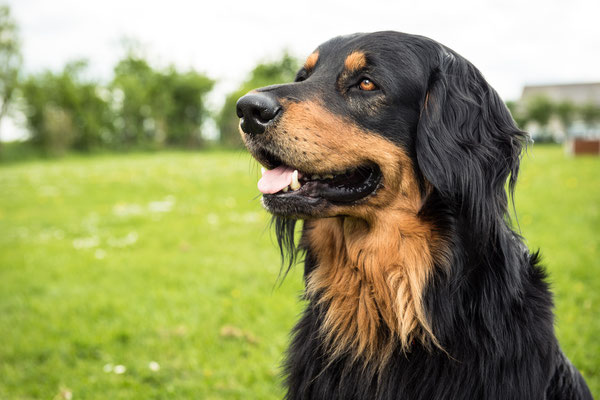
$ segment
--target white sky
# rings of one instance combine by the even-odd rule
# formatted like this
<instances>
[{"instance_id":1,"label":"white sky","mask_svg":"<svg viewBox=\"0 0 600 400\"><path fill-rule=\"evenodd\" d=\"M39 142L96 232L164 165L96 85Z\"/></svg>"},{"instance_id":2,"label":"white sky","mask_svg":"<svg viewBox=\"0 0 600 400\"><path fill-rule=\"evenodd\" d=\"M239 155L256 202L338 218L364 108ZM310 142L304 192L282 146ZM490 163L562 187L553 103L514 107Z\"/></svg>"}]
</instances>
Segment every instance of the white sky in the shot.
<instances>
[{"instance_id":1,"label":"white sky","mask_svg":"<svg viewBox=\"0 0 600 400\"><path fill-rule=\"evenodd\" d=\"M182 68L192 67L220 81L211 97L213 107L219 107L225 94L236 87L257 62L280 54L283 47L304 58L320 43L336 35L389 29L428 36L452 48L474 63L504 99L517 99L524 84L600 81L600 1L516 0L471 1L466 0L388 1L373 0L319 1L310 0L204 1L101 0L9 0L13 15L20 26L26 70L33 73L47 68L58 70L68 61L78 58L89 58L93 77L109 79L114 65L123 53L120 42L123 37L139 39L155 65L174 64Z\"/></svg>"}]
</instances>

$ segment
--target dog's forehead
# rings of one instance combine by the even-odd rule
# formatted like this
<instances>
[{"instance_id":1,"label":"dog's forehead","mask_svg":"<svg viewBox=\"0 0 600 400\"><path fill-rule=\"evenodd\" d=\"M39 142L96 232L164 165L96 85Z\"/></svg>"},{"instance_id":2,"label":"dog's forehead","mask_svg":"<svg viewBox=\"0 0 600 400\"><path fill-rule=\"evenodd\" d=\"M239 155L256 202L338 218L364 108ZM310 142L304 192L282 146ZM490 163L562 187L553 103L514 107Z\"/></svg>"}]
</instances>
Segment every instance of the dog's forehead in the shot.
<instances>
[{"instance_id":1,"label":"dog's forehead","mask_svg":"<svg viewBox=\"0 0 600 400\"><path fill-rule=\"evenodd\" d=\"M367 41L364 39L367 34L361 33L355 33L355 34L343 36L339 36L331 39L318 46L318 48L311 54L318 54L318 57L322 63L327 62L328 65L342 64L349 55L356 51L364 52L368 45Z\"/></svg>"},{"instance_id":2,"label":"dog's forehead","mask_svg":"<svg viewBox=\"0 0 600 400\"><path fill-rule=\"evenodd\" d=\"M363 33L357 33L349 35L335 37L318 46L312 54L307 58L307 65L313 66L317 64L322 68L333 68L337 69L349 62L348 57L359 55L364 55L366 61L370 63L376 63L382 66L390 62L402 62L415 56L415 49L426 45L421 37L404 33L391 31L381 31L383 32Z\"/></svg>"},{"instance_id":3,"label":"dog's forehead","mask_svg":"<svg viewBox=\"0 0 600 400\"><path fill-rule=\"evenodd\" d=\"M356 33L349 35L339 36L332 38L318 46L318 51L326 55L335 55L340 54L347 50L358 46L358 42L366 35L363 33Z\"/></svg>"}]
</instances>

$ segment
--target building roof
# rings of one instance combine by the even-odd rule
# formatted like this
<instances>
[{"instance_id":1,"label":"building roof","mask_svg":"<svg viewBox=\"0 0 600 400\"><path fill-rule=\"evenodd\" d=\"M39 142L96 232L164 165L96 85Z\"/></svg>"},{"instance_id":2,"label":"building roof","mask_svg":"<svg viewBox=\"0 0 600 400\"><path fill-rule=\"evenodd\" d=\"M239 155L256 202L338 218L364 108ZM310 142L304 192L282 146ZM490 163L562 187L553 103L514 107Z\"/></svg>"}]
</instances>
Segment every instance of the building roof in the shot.
<instances>
[{"instance_id":1,"label":"building roof","mask_svg":"<svg viewBox=\"0 0 600 400\"><path fill-rule=\"evenodd\" d=\"M600 82L596 83L584 83L566 84L544 85L526 85L523 89L521 97L521 101L533 98L539 96L544 96L558 102L568 100L576 104L594 103L600 107Z\"/></svg>"}]
</instances>

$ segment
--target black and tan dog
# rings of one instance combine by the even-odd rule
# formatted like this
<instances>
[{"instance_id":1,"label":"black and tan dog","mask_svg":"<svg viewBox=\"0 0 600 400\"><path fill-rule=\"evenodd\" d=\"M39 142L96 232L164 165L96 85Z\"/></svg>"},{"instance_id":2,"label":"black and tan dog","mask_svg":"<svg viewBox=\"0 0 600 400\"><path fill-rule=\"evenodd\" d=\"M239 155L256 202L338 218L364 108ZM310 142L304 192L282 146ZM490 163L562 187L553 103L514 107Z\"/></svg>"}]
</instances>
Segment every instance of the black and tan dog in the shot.
<instances>
[{"instance_id":1,"label":"black and tan dog","mask_svg":"<svg viewBox=\"0 0 600 400\"><path fill-rule=\"evenodd\" d=\"M338 37L325 43L309 56L294 83L261 88L239 99L237 108L243 139L253 156L266 168L259 183L264 207L275 216L279 243L291 256L304 251L307 307L295 330L286 365L287 399L424 399L592 399L584 381L561 351L554 334L551 296L536 254L531 254L508 223L506 184L512 193L517 176L520 154L527 137L516 126L502 101L473 65L456 53L431 39L394 32L381 32ZM294 223L304 220L301 243L294 245Z\"/></svg>"}]
</instances>

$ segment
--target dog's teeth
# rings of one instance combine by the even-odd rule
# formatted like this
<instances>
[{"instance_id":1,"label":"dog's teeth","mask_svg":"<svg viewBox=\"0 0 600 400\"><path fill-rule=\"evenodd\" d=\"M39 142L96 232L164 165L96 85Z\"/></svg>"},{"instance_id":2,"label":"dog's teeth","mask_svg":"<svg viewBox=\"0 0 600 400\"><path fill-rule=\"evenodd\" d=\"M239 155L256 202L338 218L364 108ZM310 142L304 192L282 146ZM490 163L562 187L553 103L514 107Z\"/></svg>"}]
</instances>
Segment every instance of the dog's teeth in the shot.
<instances>
[{"instance_id":1,"label":"dog's teeth","mask_svg":"<svg viewBox=\"0 0 600 400\"><path fill-rule=\"evenodd\" d=\"M312 175L311 178L313 180L319 180L322 178L318 175Z\"/></svg>"},{"instance_id":2,"label":"dog's teeth","mask_svg":"<svg viewBox=\"0 0 600 400\"><path fill-rule=\"evenodd\" d=\"M323 178L324 179L333 179L334 175L330 174L326 174L328 175L324 175Z\"/></svg>"},{"instance_id":3,"label":"dog's teeth","mask_svg":"<svg viewBox=\"0 0 600 400\"><path fill-rule=\"evenodd\" d=\"M289 186L287 186L281 190L285 193L287 193L289 189Z\"/></svg>"},{"instance_id":4,"label":"dog's teeth","mask_svg":"<svg viewBox=\"0 0 600 400\"><path fill-rule=\"evenodd\" d=\"M298 190L301 186L298 180L298 171L296 170L295 169L292 175L292 181L290 185L289 185L292 190Z\"/></svg>"},{"instance_id":5,"label":"dog's teeth","mask_svg":"<svg viewBox=\"0 0 600 400\"><path fill-rule=\"evenodd\" d=\"M261 176L265 174L266 170L264 167L261 167Z\"/></svg>"}]
</instances>

